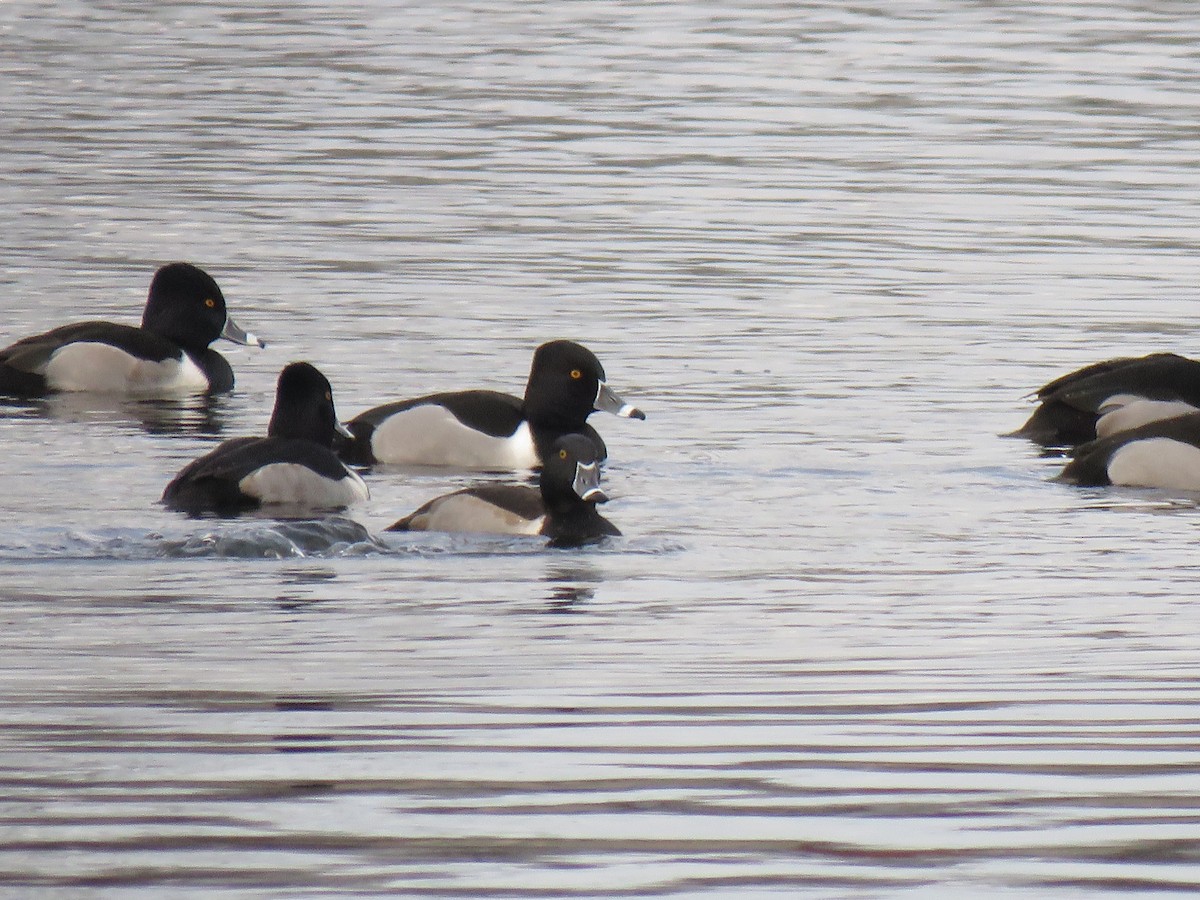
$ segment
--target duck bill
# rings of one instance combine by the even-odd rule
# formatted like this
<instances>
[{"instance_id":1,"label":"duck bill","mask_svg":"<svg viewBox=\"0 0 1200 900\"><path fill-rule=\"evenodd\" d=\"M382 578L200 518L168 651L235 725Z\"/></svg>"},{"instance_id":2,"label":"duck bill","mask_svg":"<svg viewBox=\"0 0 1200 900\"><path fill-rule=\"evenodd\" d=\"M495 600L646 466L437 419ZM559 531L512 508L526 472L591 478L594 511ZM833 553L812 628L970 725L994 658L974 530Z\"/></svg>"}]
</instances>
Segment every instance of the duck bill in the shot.
<instances>
[{"instance_id":1,"label":"duck bill","mask_svg":"<svg viewBox=\"0 0 1200 900\"><path fill-rule=\"evenodd\" d=\"M585 502L600 503L607 502L608 498L599 486L600 474L599 464L594 462L589 464L577 463L575 476L572 487L575 493Z\"/></svg>"},{"instance_id":2,"label":"duck bill","mask_svg":"<svg viewBox=\"0 0 1200 900\"><path fill-rule=\"evenodd\" d=\"M335 418L333 425L333 434L331 438L330 447L336 455L340 455L351 447L354 443L355 437L352 431L343 423Z\"/></svg>"},{"instance_id":3,"label":"duck bill","mask_svg":"<svg viewBox=\"0 0 1200 900\"><path fill-rule=\"evenodd\" d=\"M243 330L231 317L227 317L225 324L220 337L235 343L262 348L266 346L265 342L252 333Z\"/></svg>"},{"instance_id":4,"label":"duck bill","mask_svg":"<svg viewBox=\"0 0 1200 900\"><path fill-rule=\"evenodd\" d=\"M600 382L594 404L594 410L607 412L617 416L642 420L646 418L644 413L639 409L627 403L604 382Z\"/></svg>"}]
</instances>

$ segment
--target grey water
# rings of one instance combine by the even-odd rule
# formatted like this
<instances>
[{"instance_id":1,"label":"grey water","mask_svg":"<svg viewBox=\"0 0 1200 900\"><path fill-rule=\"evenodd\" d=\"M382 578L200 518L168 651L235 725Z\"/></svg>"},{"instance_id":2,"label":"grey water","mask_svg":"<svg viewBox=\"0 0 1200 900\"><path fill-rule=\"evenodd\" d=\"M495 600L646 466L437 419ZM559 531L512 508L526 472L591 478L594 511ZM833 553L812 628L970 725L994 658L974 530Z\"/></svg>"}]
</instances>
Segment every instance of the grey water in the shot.
<instances>
[{"instance_id":1,"label":"grey water","mask_svg":"<svg viewBox=\"0 0 1200 900\"><path fill-rule=\"evenodd\" d=\"M1 343L79 318L136 322L154 268L184 258L216 276L238 321L269 340L263 351L225 345L239 388L210 404L58 398L0 408L0 890L9 897L394 896L1124 896L1200 890L1200 509L1193 495L1073 488L1049 482L1060 462L1002 434L1024 421L1032 388L1086 361L1163 349L1195 354L1200 252L1200 19L1186 2L509 2L10 2L0 5ZM625 535L593 549L549 550L533 539L384 533L385 526L431 497L474 480L469 474L375 469L369 503L317 521L185 519L156 503L170 476L221 438L264 430L279 368L307 358L329 375L343 417L387 400L467 386L521 392L534 346L560 336L586 343L646 422L593 417L609 446L607 515Z\"/></svg>"}]
</instances>

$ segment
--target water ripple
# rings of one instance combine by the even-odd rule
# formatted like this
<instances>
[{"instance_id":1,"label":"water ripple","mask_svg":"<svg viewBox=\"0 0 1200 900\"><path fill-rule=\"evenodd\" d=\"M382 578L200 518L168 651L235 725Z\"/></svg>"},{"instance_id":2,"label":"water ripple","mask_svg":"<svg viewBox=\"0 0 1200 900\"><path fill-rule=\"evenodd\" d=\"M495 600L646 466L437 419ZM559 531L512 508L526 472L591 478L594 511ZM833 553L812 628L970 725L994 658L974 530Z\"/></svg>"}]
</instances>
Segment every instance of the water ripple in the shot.
<instances>
[{"instance_id":1,"label":"water ripple","mask_svg":"<svg viewBox=\"0 0 1200 900\"><path fill-rule=\"evenodd\" d=\"M1199 890L1196 498L1169 493L1079 490L1047 481L1062 463L1002 435L1026 418L1029 390L1084 362L1151 350L1191 351L1199 254L1197 16L1187 2L833 3L528 3L452 0L437 4L108 0L102 4L0 4L3 342L76 318L136 322L154 266L187 257L214 272L237 319L269 340L263 353L225 346L239 389L211 403L140 403L66 397L0 407L0 611L6 636L0 675L0 884L20 895L470 896L1086 896ZM554 552L535 539L384 533L397 517L468 480L445 472L369 471L372 496L348 517L183 519L157 503L171 476L221 438L265 430L279 368L309 358L329 374L343 418L389 399L473 386L521 393L534 346L560 336L595 349L614 387L649 412L647 422L596 421L610 448L611 517L626 536L594 548Z\"/></svg>"}]
</instances>

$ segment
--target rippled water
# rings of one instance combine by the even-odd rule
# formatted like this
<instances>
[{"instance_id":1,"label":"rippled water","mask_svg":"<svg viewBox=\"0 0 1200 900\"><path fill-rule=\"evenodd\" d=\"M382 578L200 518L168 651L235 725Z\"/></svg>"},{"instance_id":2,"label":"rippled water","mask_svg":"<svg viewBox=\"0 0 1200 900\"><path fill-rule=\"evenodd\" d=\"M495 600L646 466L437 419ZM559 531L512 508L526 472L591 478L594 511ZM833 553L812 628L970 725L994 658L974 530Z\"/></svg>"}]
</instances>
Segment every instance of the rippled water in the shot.
<instances>
[{"instance_id":1,"label":"rippled water","mask_svg":"<svg viewBox=\"0 0 1200 900\"><path fill-rule=\"evenodd\" d=\"M1110 355L1168 349L1193 354L1200 234L1200 24L1190 3L438 3L13 3L0 4L2 340L74 318L135 320L155 266L188 258L216 275L239 321L271 341L266 351L228 348L240 389L209 407L64 398L3 408L0 463L0 883L14 896L391 894L460 896L1079 895L1200 890L1200 705L1197 498L1047 484L1058 463L999 435L1023 421L1028 391L1067 368ZM155 504L167 479L217 439L264 429L279 368L309 358L329 375L344 417L387 399L470 385L520 392L534 346L554 337L578 338L599 353L613 386L648 412L647 422L597 421L611 451L608 515L626 536L597 549L552 552L527 539L384 534L385 525L469 476L382 470L370 473L371 502L345 516L314 522L188 520Z\"/></svg>"}]
</instances>

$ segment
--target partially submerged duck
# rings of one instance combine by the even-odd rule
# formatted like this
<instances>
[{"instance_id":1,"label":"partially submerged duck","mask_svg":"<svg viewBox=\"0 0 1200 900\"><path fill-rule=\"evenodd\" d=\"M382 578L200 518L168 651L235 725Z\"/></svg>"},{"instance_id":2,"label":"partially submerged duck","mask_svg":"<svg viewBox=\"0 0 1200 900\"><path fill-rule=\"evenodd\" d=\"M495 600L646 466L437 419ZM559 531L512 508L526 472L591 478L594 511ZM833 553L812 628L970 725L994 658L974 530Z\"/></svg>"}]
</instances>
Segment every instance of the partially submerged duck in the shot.
<instances>
[{"instance_id":1,"label":"partially submerged duck","mask_svg":"<svg viewBox=\"0 0 1200 900\"><path fill-rule=\"evenodd\" d=\"M1190 491L1200 491L1200 412L1149 422L1081 445L1056 480L1084 486L1115 485Z\"/></svg>"},{"instance_id":2,"label":"partially submerged duck","mask_svg":"<svg viewBox=\"0 0 1200 900\"><path fill-rule=\"evenodd\" d=\"M1071 447L1150 422L1200 411L1200 362L1171 353L1159 353L1141 357L1112 359L1087 366L1051 381L1036 392L1039 404L1025 424L1011 436L1027 438L1046 447Z\"/></svg>"},{"instance_id":3,"label":"partially submerged duck","mask_svg":"<svg viewBox=\"0 0 1200 900\"><path fill-rule=\"evenodd\" d=\"M551 546L576 546L621 534L614 525L598 513L596 505L608 499L600 487L600 457L598 449L588 437L576 434L557 438L544 459L537 489L527 485L488 484L462 490L433 499L389 527L388 531L435 531L547 536Z\"/></svg>"}]
</instances>

